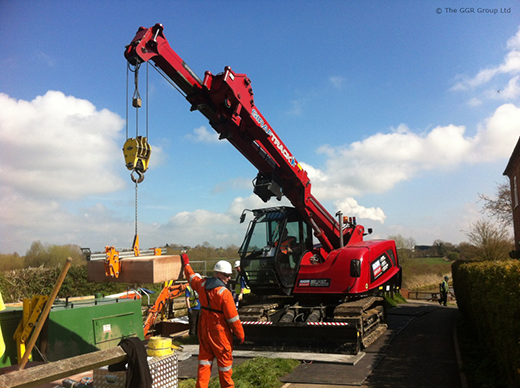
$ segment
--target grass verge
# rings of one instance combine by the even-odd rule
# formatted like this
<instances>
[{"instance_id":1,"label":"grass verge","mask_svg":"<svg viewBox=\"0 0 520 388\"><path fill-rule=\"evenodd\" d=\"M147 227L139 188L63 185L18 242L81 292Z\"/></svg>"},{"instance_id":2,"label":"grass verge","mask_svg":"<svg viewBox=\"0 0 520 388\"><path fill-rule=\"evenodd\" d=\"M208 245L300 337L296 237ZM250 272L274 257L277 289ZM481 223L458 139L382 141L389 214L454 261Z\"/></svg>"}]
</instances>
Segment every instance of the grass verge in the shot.
<instances>
[{"instance_id":1,"label":"grass verge","mask_svg":"<svg viewBox=\"0 0 520 388\"><path fill-rule=\"evenodd\" d=\"M233 378L236 388L279 388L284 384L278 379L290 372L301 363L297 360L279 359L270 359L262 357L258 357L247 361L233 368ZM193 379L179 381L179 388L195 388L196 381ZM218 377L215 377L210 380L209 388L216 388L220 387Z\"/></svg>"},{"instance_id":2,"label":"grass verge","mask_svg":"<svg viewBox=\"0 0 520 388\"><path fill-rule=\"evenodd\" d=\"M387 308L391 308L395 307L400 304L407 303L406 299L399 293L395 293L394 292L393 297L389 294L385 294L384 298L385 298L386 309Z\"/></svg>"}]
</instances>

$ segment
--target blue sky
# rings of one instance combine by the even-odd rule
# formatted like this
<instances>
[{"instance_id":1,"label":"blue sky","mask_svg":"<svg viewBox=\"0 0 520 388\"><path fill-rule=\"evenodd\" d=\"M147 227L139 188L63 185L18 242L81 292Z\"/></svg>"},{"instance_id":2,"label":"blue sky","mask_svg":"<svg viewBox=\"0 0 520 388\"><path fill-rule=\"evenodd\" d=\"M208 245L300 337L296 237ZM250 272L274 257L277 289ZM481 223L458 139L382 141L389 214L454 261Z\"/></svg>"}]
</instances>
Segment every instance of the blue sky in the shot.
<instances>
[{"instance_id":1,"label":"blue sky","mask_svg":"<svg viewBox=\"0 0 520 388\"><path fill-rule=\"evenodd\" d=\"M1 66L0 81L0 251L24 254L34 240L50 244L74 244L100 251L106 245L130 247L134 232L134 186L125 167L121 149L125 140L126 76L124 48L133 38L138 27L162 23L170 45L201 78L207 69L215 74L227 66L250 77L257 107L310 175L314 193L333 215L338 209L374 230L374 239L400 234L421 244L430 244L437 239L459 244L472 223L481 218L478 193L493 195L520 133L520 6L513 0L472 2L473 11L463 12L468 3L456 1L257 1L0 1ZM194 245L205 242L217 246L240 245L247 225L237 223L242 209L264 205L252 192L251 180L257 175L255 169L226 141L219 141L203 116L190 110L184 98L150 68L149 77L149 139L154 151L145 180L139 187L138 228L142 248L171 243ZM132 118L128 125L131 136L136 132Z\"/></svg>"}]
</instances>

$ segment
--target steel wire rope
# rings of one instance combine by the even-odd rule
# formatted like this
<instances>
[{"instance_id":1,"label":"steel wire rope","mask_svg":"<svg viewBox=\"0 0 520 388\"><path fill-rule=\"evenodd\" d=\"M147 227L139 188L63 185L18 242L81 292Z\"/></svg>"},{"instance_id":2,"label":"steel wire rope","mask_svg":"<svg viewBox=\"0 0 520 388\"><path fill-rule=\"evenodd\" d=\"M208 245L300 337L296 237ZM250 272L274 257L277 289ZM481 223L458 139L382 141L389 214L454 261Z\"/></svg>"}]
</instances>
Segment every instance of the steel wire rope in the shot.
<instances>
[{"instance_id":1,"label":"steel wire rope","mask_svg":"<svg viewBox=\"0 0 520 388\"><path fill-rule=\"evenodd\" d=\"M134 225L135 235L136 237L138 233L138 182L136 179L135 184L135 221Z\"/></svg>"},{"instance_id":2,"label":"steel wire rope","mask_svg":"<svg viewBox=\"0 0 520 388\"><path fill-rule=\"evenodd\" d=\"M128 88L129 80L129 71L134 73L134 88L133 101L140 99L140 96L138 88L138 79L139 75L140 63L136 64L133 71L129 63L127 63L127 70L126 93L126 136L128 140L128 110L129 92ZM134 227L134 232L136 237L138 233L138 179L133 182L135 182L135 203L134 208L135 212ZM136 103L132 105L136 108L136 140L139 134L139 108ZM147 105L148 103L148 73L146 78L147 82ZM148 137L148 125L146 121L146 131ZM146 120L148 119L148 111L146 111Z\"/></svg>"},{"instance_id":3,"label":"steel wire rope","mask_svg":"<svg viewBox=\"0 0 520 388\"><path fill-rule=\"evenodd\" d=\"M129 62L127 65L126 99L126 136L128 140L129 107L128 109L129 91L128 87L129 83L129 71L134 73L134 82L135 90L133 98L140 98L138 90L138 74L141 64L138 62L133 70ZM150 62L147 61L146 84L146 103L145 118L146 136L148 139L149 133L149 91L149 70L148 72ZM162 77L182 95L185 97L187 96L172 80L168 78L164 72L153 64L151 65ZM138 183L136 179L135 184L135 235L137 235L138 227ZM139 118L138 109L136 106L136 138L138 135Z\"/></svg>"},{"instance_id":4,"label":"steel wire rope","mask_svg":"<svg viewBox=\"0 0 520 388\"><path fill-rule=\"evenodd\" d=\"M133 101L138 100L136 101L140 100L140 96L138 88L139 76L140 63L135 64L134 79L134 90ZM138 137L139 133L139 109L138 107L134 105L136 113L136 138Z\"/></svg>"},{"instance_id":5,"label":"steel wire rope","mask_svg":"<svg viewBox=\"0 0 520 388\"><path fill-rule=\"evenodd\" d=\"M151 65L167 82L175 89L184 97L187 97L187 94L182 91L162 70L154 65L152 62Z\"/></svg>"},{"instance_id":6,"label":"steel wire rope","mask_svg":"<svg viewBox=\"0 0 520 388\"><path fill-rule=\"evenodd\" d=\"M129 86L128 88L129 80L129 70L130 72L129 66L130 66L128 62L127 61L126 82L126 87L125 106L125 123L126 139L128 139L128 133L129 113L128 102L129 100Z\"/></svg>"},{"instance_id":7,"label":"steel wire rope","mask_svg":"<svg viewBox=\"0 0 520 388\"><path fill-rule=\"evenodd\" d=\"M146 71L146 106L145 115L146 121L145 119L146 127L146 138L149 139L149 62L147 62Z\"/></svg>"}]
</instances>

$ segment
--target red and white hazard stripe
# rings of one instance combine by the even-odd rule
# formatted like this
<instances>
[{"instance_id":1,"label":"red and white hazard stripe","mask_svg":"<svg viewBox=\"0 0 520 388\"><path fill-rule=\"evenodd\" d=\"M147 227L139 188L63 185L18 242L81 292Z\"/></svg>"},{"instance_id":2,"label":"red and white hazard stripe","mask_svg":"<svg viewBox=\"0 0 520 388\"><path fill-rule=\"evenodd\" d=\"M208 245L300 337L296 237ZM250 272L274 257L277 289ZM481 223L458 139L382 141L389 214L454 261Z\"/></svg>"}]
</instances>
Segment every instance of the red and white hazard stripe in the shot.
<instances>
[{"instance_id":1,"label":"red and white hazard stripe","mask_svg":"<svg viewBox=\"0 0 520 388\"><path fill-rule=\"evenodd\" d=\"M313 326L349 326L349 323L345 322L307 322L306 325ZM244 325L273 325L273 322L269 321L242 321L243 326Z\"/></svg>"}]
</instances>

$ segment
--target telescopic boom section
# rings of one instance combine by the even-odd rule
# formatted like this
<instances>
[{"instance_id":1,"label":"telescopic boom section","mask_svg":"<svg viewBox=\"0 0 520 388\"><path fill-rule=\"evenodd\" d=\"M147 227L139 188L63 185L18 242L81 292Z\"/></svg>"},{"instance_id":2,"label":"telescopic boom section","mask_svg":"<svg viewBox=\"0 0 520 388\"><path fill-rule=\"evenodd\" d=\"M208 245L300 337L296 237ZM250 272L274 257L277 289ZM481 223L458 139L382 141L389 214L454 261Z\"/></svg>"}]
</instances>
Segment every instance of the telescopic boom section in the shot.
<instances>
[{"instance_id":1,"label":"telescopic boom section","mask_svg":"<svg viewBox=\"0 0 520 388\"><path fill-rule=\"evenodd\" d=\"M255 105L250 79L246 75L233 72L230 67L225 67L224 72L214 75L207 70L203 81L198 77L172 48L164 36L161 23L149 28L140 28L125 52L125 57L134 66L150 60L172 81L180 88L191 105L191 110L199 110L208 120L221 139L226 139L244 155L259 171L255 184L255 193L267 202L272 195L280 199L284 194L313 227L316 236L327 251L340 248L340 239L339 224L311 193L311 184L306 171L300 165ZM345 240L355 235L363 236L363 227L359 225L345 230ZM361 239L357 237L351 240Z\"/></svg>"}]
</instances>

